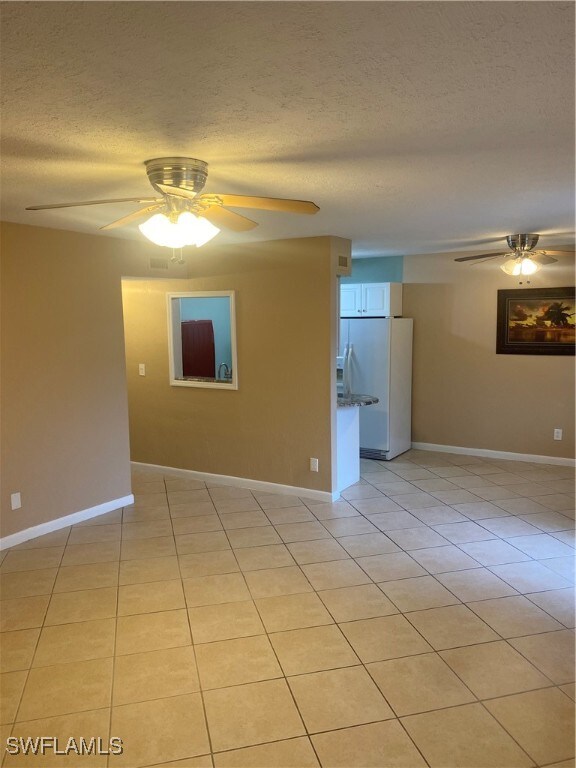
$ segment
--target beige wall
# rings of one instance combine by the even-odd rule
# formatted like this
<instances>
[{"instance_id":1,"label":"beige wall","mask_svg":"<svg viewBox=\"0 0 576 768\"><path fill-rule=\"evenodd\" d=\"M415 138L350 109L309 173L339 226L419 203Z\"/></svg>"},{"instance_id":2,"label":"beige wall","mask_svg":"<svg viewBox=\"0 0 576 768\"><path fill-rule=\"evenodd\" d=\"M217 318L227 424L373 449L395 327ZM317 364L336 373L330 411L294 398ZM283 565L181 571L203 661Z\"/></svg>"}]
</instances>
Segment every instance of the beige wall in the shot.
<instances>
[{"instance_id":1,"label":"beige wall","mask_svg":"<svg viewBox=\"0 0 576 768\"><path fill-rule=\"evenodd\" d=\"M519 288L518 279L507 276L498 267L498 261L493 260L477 266L454 262L455 253L404 257L404 314L414 319L413 441L559 457L574 457L574 357L495 354L497 290ZM531 278L531 288L574 285L573 260L567 256L557 264L546 267ZM562 442L552 440L555 427L561 427L565 434Z\"/></svg>"},{"instance_id":2,"label":"beige wall","mask_svg":"<svg viewBox=\"0 0 576 768\"><path fill-rule=\"evenodd\" d=\"M189 281L123 281L123 293L130 414L130 436L132 459L136 461L314 489L330 491L332 483L331 469L335 338L336 330L336 281L331 258L332 238L320 237L205 249L192 255ZM166 292L184 290L235 290L237 330L239 390L174 387L169 386ZM320 472L309 472L309 457L318 457ZM146 363L146 377L138 376L138 363Z\"/></svg>"},{"instance_id":3,"label":"beige wall","mask_svg":"<svg viewBox=\"0 0 576 768\"><path fill-rule=\"evenodd\" d=\"M151 274L147 260L159 250L133 241L13 224L1 225L1 390L2 394L1 413L1 537L130 494L128 423L121 299L121 274ZM22 495L22 508L11 512L9 495L19 491Z\"/></svg>"}]
</instances>

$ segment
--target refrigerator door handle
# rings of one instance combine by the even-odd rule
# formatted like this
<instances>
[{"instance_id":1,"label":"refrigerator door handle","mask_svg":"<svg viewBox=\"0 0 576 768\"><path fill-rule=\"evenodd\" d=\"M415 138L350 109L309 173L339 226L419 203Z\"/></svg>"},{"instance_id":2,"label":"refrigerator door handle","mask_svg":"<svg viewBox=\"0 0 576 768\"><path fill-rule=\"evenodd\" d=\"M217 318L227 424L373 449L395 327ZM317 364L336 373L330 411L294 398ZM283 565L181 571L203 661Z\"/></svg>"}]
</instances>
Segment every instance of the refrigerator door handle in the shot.
<instances>
[{"instance_id":1,"label":"refrigerator door handle","mask_svg":"<svg viewBox=\"0 0 576 768\"><path fill-rule=\"evenodd\" d=\"M345 349L343 371L343 389L344 397L349 398L351 395L351 365L352 345L348 344Z\"/></svg>"}]
</instances>

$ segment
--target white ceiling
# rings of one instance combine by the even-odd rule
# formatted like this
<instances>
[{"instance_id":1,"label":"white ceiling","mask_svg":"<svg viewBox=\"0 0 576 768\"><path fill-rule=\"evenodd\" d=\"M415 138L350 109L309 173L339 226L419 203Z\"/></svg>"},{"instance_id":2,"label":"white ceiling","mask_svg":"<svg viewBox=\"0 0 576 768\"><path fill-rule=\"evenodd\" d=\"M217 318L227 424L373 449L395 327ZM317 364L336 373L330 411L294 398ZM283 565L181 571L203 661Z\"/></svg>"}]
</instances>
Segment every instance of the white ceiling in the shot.
<instances>
[{"instance_id":1,"label":"white ceiling","mask_svg":"<svg viewBox=\"0 0 576 768\"><path fill-rule=\"evenodd\" d=\"M542 232L541 247L573 243L574 220L574 4L567 2L6 2L2 2L2 219L87 233L136 209L137 203L37 212L23 211L29 205L152 194L142 163L148 158L179 155L197 157L210 163L206 191L311 199L321 207L316 217L243 211L261 224L251 233L218 236L224 242L332 234L352 239L356 256L502 250L501 237L514 232ZM142 237L134 225L111 233L115 237Z\"/></svg>"}]
</instances>

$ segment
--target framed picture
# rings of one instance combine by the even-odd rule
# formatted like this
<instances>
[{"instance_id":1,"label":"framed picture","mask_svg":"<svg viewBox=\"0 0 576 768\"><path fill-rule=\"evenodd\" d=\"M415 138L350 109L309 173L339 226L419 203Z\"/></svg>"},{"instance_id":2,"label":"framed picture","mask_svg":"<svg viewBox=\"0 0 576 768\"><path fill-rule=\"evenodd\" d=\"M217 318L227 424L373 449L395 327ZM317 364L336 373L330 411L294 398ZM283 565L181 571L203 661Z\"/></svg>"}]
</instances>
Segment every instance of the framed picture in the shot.
<instances>
[{"instance_id":1,"label":"framed picture","mask_svg":"<svg viewBox=\"0 0 576 768\"><path fill-rule=\"evenodd\" d=\"M497 354L567 355L575 355L575 287L529 289L498 290L497 311L497 339L496 350Z\"/></svg>"}]
</instances>

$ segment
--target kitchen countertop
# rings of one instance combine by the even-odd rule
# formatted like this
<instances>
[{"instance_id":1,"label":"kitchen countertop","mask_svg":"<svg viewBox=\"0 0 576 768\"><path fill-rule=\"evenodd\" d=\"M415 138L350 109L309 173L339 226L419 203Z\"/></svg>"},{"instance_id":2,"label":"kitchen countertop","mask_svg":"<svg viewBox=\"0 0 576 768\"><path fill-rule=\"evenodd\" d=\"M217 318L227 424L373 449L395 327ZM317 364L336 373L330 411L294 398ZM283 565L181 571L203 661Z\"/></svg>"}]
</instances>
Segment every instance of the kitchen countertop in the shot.
<instances>
[{"instance_id":1,"label":"kitchen countertop","mask_svg":"<svg viewBox=\"0 0 576 768\"><path fill-rule=\"evenodd\" d=\"M371 395L366 395L352 394L349 398L339 394L337 398L337 405L339 408L350 407L359 407L368 406L379 402L379 398Z\"/></svg>"}]
</instances>

